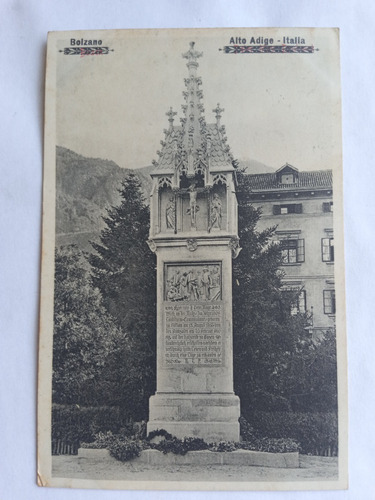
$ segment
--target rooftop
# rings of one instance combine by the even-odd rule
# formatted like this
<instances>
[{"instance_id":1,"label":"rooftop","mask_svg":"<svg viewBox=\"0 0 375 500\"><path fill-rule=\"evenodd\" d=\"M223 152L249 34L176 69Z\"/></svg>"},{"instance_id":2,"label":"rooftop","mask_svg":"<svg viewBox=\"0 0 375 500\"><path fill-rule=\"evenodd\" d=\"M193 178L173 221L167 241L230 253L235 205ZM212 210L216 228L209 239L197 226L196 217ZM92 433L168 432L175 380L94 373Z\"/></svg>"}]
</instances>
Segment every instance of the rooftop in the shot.
<instances>
[{"instance_id":1,"label":"rooftop","mask_svg":"<svg viewBox=\"0 0 375 500\"><path fill-rule=\"evenodd\" d=\"M280 177L277 173L253 174L248 174L249 185L253 192L268 191L277 191L281 190L286 191L294 191L297 189L332 189L332 170L319 170L315 171L299 171L293 183L282 183Z\"/></svg>"}]
</instances>

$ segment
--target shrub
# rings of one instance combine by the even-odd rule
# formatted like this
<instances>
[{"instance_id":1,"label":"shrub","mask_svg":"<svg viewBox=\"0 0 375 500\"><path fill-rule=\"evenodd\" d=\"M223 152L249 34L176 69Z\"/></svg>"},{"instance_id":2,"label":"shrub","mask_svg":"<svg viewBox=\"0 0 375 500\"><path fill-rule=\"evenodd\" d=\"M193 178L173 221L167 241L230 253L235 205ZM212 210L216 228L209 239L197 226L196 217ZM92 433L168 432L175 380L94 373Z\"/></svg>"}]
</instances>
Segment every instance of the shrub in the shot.
<instances>
[{"instance_id":1,"label":"shrub","mask_svg":"<svg viewBox=\"0 0 375 500\"><path fill-rule=\"evenodd\" d=\"M140 441L121 437L113 439L109 447L110 455L118 460L123 461L128 461L133 459L139 456L142 449L142 445Z\"/></svg>"},{"instance_id":2,"label":"shrub","mask_svg":"<svg viewBox=\"0 0 375 500\"><path fill-rule=\"evenodd\" d=\"M188 437L181 440L173 436L164 429L157 430L150 432L147 438L148 443L150 448L155 449L162 452L166 454L170 452L175 454L184 455L189 451L204 450L208 448L208 445L203 439L199 438ZM149 443L152 439L159 436L165 438L157 443Z\"/></svg>"},{"instance_id":3,"label":"shrub","mask_svg":"<svg viewBox=\"0 0 375 500\"><path fill-rule=\"evenodd\" d=\"M209 444L204 441L204 440L200 438L196 438L188 437L189 438L184 438L183 443L184 441L184 445L188 450L189 451L196 451L205 450L209 448Z\"/></svg>"},{"instance_id":4,"label":"shrub","mask_svg":"<svg viewBox=\"0 0 375 500\"><path fill-rule=\"evenodd\" d=\"M190 438L179 439L173 436L163 429L151 432L146 441L131 439L121 435L115 436L110 433L102 434L101 432L97 437L95 446L87 445L87 447L101 447L100 445L106 443L109 450L111 455L117 459L123 461L127 461L139 456L142 449L154 449L164 453L173 453L179 455L184 455L190 451L208 450L214 452L232 452L238 449L278 453L293 452L298 451L298 444L292 439L258 438L254 438L250 441L244 441L240 443L236 443L228 441L221 441L217 443L207 443L201 438ZM163 438L159 443L151 443L150 440L161 435Z\"/></svg>"},{"instance_id":5,"label":"shrub","mask_svg":"<svg viewBox=\"0 0 375 500\"><path fill-rule=\"evenodd\" d=\"M231 452L236 450L237 448L236 443L228 441L221 441L217 443L210 443L208 448L210 451L217 452Z\"/></svg>"},{"instance_id":6,"label":"shrub","mask_svg":"<svg viewBox=\"0 0 375 500\"><path fill-rule=\"evenodd\" d=\"M240 449L255 451L275 453L280 453L295 452L299 451L299 444L295 440L288 438L257 438L250 441L244 441L238 444Z\"/></svg>"},{"instance_id":7,"label":"shrub","mask_svg":"<svg viewBox=\"0 0 375 500\"><path fill-rule=\"evenodd\" d=\"M102 449L109 448L109 447L112 443L116 437L111 431L106 431L108 432L100 432L95 435L95 439L93 442L87 443L81 443L81 448Z\"/></svg>"},{"instance_id":8,"label":"shrub","mask_svg":"<svg viewBox=\"0 0 375 500\"><path fill-rule=\"evenodd\" d=\"M248 417L257 433L262 436L266 436L272 438L290 438L295 440L300 443L300 451L305 454L318 455L336 455L338 451L338 427L337 416L335 412L319 413L270 412L255 411Z\"/></svg>"},{"instance_id":9,"label":"shrub","mask_svg":"<svg viewBox=\"0 0 375 500\"><path fill-rule=\"evenodd\" d=\"M179 439L173 436L172 439L165 439L156 444L153 444L151 448L156 449L166 454L171 452L172 453L180 455L185 455L189 451L185 445L184 441Z\"/></svg>"}]
</instances>

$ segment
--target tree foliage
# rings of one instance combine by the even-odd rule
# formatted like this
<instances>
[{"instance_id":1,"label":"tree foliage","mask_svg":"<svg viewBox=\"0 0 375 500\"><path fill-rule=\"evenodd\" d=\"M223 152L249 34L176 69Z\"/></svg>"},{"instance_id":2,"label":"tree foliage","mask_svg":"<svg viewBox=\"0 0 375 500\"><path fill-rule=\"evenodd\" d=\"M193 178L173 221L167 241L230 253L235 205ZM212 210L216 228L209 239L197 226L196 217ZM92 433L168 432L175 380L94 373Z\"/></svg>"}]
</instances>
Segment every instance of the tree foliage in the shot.
<instances>
[{"instance_id":1,"label":"tree foliage","mask_svg":"<svg viewBox=\"0 0 375 500\"><path fill-rule=\"evenodd\" d=\"M156 369L156 282L155 259L147 244L150 214L142 194L140 182L135 175L130 174L122 184L120 189L121 201L120 205L109 210L105 218L106 228L101 232L100 243L91 243L95 251L90 257L92 269L93 284L101 291L107 309L121 329L126 333L126 340L116 354L112 374L114 387L117 387L116 401L122 406L131 408L136 418L148 418L148 399L155 389Z\"/></svg>"},{"instance_id":2,"label":"tree foliage","mask_svg":"<svg viewBox=\"0 0 375 500\"><path fill-rule=\"evenodd\" d=\"M53 401L57 403L102 404L103 395L106 391L105 380L102 376L109 358L115 349L117 341L122 338L122 333L104 307L99 290L93 287L85 254L74 245L56 249L55 262L54 321L53 364Z\"/></svg>"}]
</instances>

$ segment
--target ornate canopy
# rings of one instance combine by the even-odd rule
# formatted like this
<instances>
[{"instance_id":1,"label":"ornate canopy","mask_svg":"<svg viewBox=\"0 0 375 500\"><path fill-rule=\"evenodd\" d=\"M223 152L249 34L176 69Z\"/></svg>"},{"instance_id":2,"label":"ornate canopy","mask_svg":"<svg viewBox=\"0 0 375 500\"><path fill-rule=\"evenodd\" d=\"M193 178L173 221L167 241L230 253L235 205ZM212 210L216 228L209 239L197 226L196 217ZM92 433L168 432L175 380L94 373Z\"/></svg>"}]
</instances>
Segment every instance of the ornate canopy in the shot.
<instances>
[{"instance_id":1,"label":"ornate canopy","mask_svg":"<svg viewBox=\"0 0 375 500\"><path fill-rule=\"evenodd\" d=\"M207 123L204 114L202 83L201 78L197 76L198 58L202 57L202 52L195 51L194 42L191 42L189 50L181 56L187 59L188 77L184 79L186 90L182 93L186 103L182 105L183 114L179 125L175 125L175 118L177 114L171 107L166 114L169 122L169 128L164 130L165 138L161 141L162 149L157 152L159 159L153 161L154 169L151 176L164 177L163 182L170 183L172 187L187 186L191 180L195 179L205 186L214 184L218 179L217 175L221 172L233 171L233 157L227 142L225 127L220 123L221 115L224 110L219 103L213 111L216 119L215 123Z\"/></svg>"}]
</instances>

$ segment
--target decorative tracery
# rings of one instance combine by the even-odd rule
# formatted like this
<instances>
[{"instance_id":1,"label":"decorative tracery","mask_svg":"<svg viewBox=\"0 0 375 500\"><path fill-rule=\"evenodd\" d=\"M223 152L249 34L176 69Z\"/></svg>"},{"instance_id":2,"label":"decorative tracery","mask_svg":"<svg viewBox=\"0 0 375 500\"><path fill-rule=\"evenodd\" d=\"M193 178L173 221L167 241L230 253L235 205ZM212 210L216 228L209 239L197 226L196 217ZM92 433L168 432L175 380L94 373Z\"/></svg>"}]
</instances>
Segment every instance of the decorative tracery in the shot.
<instances>
[{"instance_id":1,"label":"decorative tracery","mask_svg":"<svg viewBox=\"0 0 375 500\"><path fill-rule=\"evenodd\" d=\"M215 185L220 184L227 185L227 180L225 175L221 174L218 174L214 176L213 180L213 184Z\"/></svg>"},{"instance_id":2,"label":"decorative tracery","mask_svg":"<svg viewBox=\"0 0 375 500\"><path fill-rule=\"evenodd\" d=\"M171 188L172 186L172 182L170 178L168 177L161 177L158 182L158 185L159 189L164 188Z\"/></svg>"}]
</instances>

